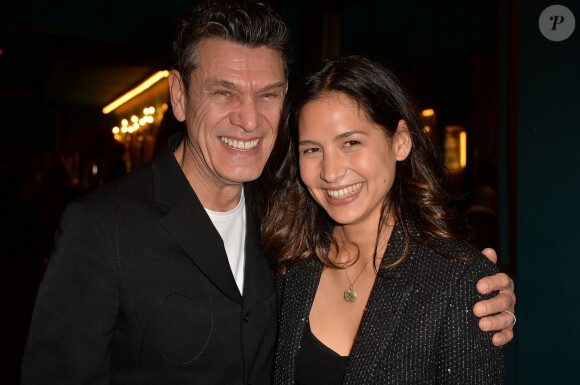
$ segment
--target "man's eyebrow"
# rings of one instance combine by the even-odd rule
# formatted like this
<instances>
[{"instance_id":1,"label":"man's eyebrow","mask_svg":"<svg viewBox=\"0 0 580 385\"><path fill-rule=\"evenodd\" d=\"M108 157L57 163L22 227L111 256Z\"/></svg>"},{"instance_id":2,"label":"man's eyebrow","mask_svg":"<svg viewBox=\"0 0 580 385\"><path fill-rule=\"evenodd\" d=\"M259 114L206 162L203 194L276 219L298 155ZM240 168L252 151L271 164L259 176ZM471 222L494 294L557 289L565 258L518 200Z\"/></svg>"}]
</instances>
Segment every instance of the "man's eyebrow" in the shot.
<instances>
[{"instance_id":1,"label":"man's eyebrow","mask_svg":"<svg viewBox=\"0 0 580 385\"><path fill-rule=\"evenodd\" d=\"M227 80L221 79L212 79L214 80L209 80L204 86L204 88L209 89L219 88L220 87L232 89L236 89L236 85L232 82Z\"/></svg>"},{"instance_id":2,"label":"man's eyebrow","mask_svg":"<svg viewBox=\"0 0 580 385\"><path fill-rule=\"evenodd\" d=\"M258 92L271 91L271 90L284 88L286 84L286 82L278 82L268 85L267 85L258 91Z\"/></svg>"},{"instance_id":3,"label":"man's eyebrow","mask_svg":"<svg viewBox=\"0 0 580 385\"><path fill-rule=\"evenodd\" d=\"M214 79L206 82L204 86L205 89L213 89L222 87L234 90L238 88L235 83L224 79ZM278 89L282 89L286 86L286 82L278 82L271 84L267 85L257 91L258 93Z\"/></svg>"}]
</instances>

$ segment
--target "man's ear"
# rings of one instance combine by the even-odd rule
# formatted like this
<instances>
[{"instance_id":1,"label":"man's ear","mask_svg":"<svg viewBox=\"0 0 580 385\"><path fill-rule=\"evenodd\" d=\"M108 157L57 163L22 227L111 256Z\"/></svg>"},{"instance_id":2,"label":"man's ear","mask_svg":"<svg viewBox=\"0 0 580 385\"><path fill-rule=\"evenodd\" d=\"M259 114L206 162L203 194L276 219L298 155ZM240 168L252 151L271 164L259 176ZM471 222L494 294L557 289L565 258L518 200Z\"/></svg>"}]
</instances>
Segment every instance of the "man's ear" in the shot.
<instances>
[{"instance_id":1,"label":"man's ear","mask_svg":"<svg viewBox=\"0 0 580 385\"><path fill-rule=\"evenodd\" d=\"M185 115L187 100L187 92L185 89L181 76L177 70L171 70L168 78L169 86L170 98L173 112L176 119L181 122L185 121L186 113Z\"/></svg>"},{"instance_id":2,"label":"man's ear","mask_svg":"<svg viewBox=\"0 0 580 385\"><path fill-rule=\"evenodd\" d=\"M409 130L405 121L401 119L398 123L397 130L392 139L393 150L397 161L402 161L406 159L410 152L412 148L412 139Z\"/></svg>"}]
</instances>

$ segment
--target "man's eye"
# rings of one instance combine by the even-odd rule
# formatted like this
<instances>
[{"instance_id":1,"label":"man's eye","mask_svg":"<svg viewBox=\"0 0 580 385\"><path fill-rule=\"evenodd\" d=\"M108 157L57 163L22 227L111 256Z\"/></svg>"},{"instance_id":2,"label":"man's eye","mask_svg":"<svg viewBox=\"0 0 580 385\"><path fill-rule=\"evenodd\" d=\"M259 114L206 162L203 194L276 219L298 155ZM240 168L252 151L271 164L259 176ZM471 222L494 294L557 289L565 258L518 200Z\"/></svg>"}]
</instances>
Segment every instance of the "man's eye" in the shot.
<instances>
[{"instance_id":1,"label":"man's eye","mask_svg":"<svg viewBox=\"0 0 580 385\"><path fill-rule=\"evenodd\" d=\"M279 95L280 94L273 92L269 92L271 93L266 93L262 94L262 98L265 99L274 99L278 97Z\"/></svg>"},{"instance_id":2,"label":"man's eye","mask_svg":"<svg viewBox=\"0 0 580 385\"><path fill-rule=\"evenodd\" d=\"M215 95L222 96L230 96L230 93L227 91L219 90L221 91L217 91L216 90Z\"/></svg>"}]
</instances>

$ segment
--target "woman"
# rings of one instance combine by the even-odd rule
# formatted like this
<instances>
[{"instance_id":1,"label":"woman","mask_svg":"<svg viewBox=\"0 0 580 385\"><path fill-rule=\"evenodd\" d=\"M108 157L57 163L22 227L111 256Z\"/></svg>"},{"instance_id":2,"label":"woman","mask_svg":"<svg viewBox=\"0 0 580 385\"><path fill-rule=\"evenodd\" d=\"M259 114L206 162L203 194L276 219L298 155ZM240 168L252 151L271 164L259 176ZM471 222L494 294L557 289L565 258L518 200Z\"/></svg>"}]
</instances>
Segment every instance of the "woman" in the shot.
<instances>
[{"instance_id":1,"label":"woman","mask_svg":"<svg viewBox=\"0 0 580 385\"><path fill-rule=\"evenodd\" d=\"M467 243L452 212L448 208L449 197L440 184L445 171L436 150L422 128L411 101L393 74L378 64L360 57L347 57L327 62L294 91L285 105L278 139L261 184L268 209L262 223L263 249L272 266L284 274L278 285L281 296L279 340L275 368L275 384L379 384L396 383L495 384L503 382L503 351L492 344L490 333L482 332L472 311L474 303L485 298L474 289L478 279L496 272L495 266Z\"/></svg>"}]
</instances>

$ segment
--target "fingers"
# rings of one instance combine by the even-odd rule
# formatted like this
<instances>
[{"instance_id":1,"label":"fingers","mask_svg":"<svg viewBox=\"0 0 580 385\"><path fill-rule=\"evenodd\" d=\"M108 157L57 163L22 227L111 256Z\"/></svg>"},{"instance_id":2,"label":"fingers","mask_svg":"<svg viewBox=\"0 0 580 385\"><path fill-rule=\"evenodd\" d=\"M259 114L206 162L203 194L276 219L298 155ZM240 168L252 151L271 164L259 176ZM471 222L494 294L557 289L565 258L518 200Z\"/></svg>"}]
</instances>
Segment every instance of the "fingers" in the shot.
<instances>
[{"instance_id":1,"label":"fingers","mask_svg":"<svg viewBox=\"0 0 580 385\"><path fill-rule=\"evenodd\" d=\"M513 335L513 331L510 327L509 329L501 330L503 331L494 334L492 338L492 343L496 346L501 346L506 344L513 339L514 333Z\"/></svg>"},{"instance_id":2,"label":"fingers","mask_svg":"<svg viewBox=\"0 0 580 385\"><path fill-rule=\"evenodd\" d=\"M473 312L478 317L484 317L507 310L514 312L515 302L515 297L513 294L500 293L496 297L486 300L478 302L474 305ZM494 328L489 330L499 330L504 328Z\"/></svg>"},{"instance_id":3,"label":"fingers","mask_svg":"<svg viewBox=\"0 0 580 385\"><path fill-rule=\"evenodd\" d=\"M504 273L499 273L492 276L485 277L479 280L477 284L477 290L482 294L488 294L494 291L498 291L512 295L515 303L515 295L513 295L513 281Z\"/></svg>"},{"instance_id":4,"label":"fingers","mask_svg":"<svg viewBox=\"0 0 580 385\"><path fill-rule=\"evenodd\" d=\"M489 316L483 317L479 320L479 326L481 330L486 331L503 331L509 329L511 330L514 321L514 317L510 314L506 312L502 312L493 316Z\"/></svg>"},{"instance_id":5,"label":"fingers","mask_svg":"<svg viewBox=\"0 0 580 385\"><path fill-rule=\"evenodd\" d=\"M490 248L487 248L482 251L482 252L487 258L495 264L497 263L497 258L498 260L497 254L494 249Z\"/></svg>"}]
</instances>

